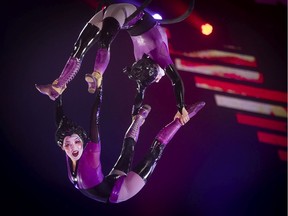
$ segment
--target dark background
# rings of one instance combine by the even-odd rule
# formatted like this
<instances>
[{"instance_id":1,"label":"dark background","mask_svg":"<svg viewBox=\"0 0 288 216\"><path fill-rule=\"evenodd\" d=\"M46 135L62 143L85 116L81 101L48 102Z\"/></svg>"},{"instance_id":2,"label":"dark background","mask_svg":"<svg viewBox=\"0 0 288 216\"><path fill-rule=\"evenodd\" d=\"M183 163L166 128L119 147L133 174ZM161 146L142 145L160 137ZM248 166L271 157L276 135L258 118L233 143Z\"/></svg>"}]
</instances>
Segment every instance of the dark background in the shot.
<instances>
[{"instance_id":1,"label":"dark background","mask_svg":"<svg viewBox=\"0 0 288 216\"><path fill-rule=\"evenodd\" d=\"M209 216L213 215L232 216L285 216L287 208L287 160L280 160L275 146L260 143L256 138L256 128L238 124L235 120L235 111L219 107L215 103L212 92L195 87L192 73L180 71L185 87L187 105L202 99L206 104L205 108L179 131L166 149L155 171L146 186L133 198L125 202L114 205L99 203L81 195L68 180L64 154L57 146L54 139L55 126L54 121L54 102L37 91L33 84L44 84L52 82L60 73L72 49L73 44L84 25L94 14L98 2L77 0L31 1L11 1L4 4L1 20L1 119L2 209L12 214L18 212L34 215L59 214L72 215L163 215L167 216L182 215ZM167 26L172 35L170 42L174 49L188 51L232 45L241 47L244 53L256 56L259 69L264 75L265 81L262 87L287 92L287 6L286 2L268 1L264 4L246 0L236 3L228 0L214 1L202 0L196 2L193 12L214 25L214 33L209 37L204 37L186 21L173 25ZM108 173L119 155L124 134L131 121L130 114L135 91L135 84L122 73L122 68L133 63L133 52L131 42L126 32L120 32L111 47L111 62L105 74L103 102L101 114L102 164L104 172ZM152 110L142 129L136 149L135 163L142 157L157 133L164 125L170 122L176 111L175 101L170 82L165 76L159 84L153 85L147 91L146 102L152 106ZM78 75L69 85L64 97L68 115L87 129L93 95L88 94L84 74L92 72L96 50L94 46L86 55ZM163 1L152 1L149 10L161 13L170 18L178 15L174 10L181 1Z\"/></svg>"}]
</instances>

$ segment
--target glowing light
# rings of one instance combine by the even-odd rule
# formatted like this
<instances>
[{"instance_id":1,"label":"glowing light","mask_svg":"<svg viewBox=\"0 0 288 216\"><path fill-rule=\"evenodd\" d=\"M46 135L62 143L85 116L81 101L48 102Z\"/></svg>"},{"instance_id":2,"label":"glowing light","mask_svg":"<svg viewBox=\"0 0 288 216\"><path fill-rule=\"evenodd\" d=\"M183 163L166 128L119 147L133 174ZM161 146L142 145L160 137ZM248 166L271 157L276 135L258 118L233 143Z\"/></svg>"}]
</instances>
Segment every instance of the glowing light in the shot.
<instances>
[{"instance_id":1,"label":"glowing light","mask_svg":"<svg viewBox=\"0 0 288 216\"><path fill-rule=\"evenodd\" d=\"M287 107L277 105L258 102L251 100L242 99L238 98L215 94L214 96L217 106L223 107L240 110L261 114L279 117L287 118Z\"/></svg>"},{"instance_id":2,"label":"glowing light","mask_svg":"<svg viewBox=\"0 0 288 216\"><path fill-rule=\"evenodd\" d=\"M175 58L175 62L177 69L184 71L198 73L212 76L223 77L231 79L242 80L253 82L263 83L263 73L259 72L253 70L241 69L233 67L224 66L216 64L211 64L201 63L193 61L188 61L183 59L177 58Z\"/></svg>"},{"instance_id":3,"label":"glowing light","mask_svg":"<svg viewBox=\"0 0 288 216\"><path fill-rule=\"evenodd\" d=\"M153 18L158 20L162 20L162 16L159 14L155 14L154 13Z\"/></svg>"},{"instance_id":4,"label":"glowing light","mask_svg":"<svg viewBox=\"0 0 288 216\"><path fill-rule=\"evenodd\" d=\"M212 25L211 25L208 23L201 25L201 30L202 34L206 35L210 35L212 33L213 29Z\"/></svg>"},{"instance_id":5,"label":"glowing light","mask_svg":"<svg viewBox=\"0 0 288 216\"><path fill-rule=\"evenodd\" d=\"M195 79L196 85L197 87L204 88L212 90L224 92L241 95L244 96L254 97L260 99L267 99L273 101L284 102L284 104L287 100L287 93L283 91L279 91L267 89L266 88L254 87L247 85L233 83L210 79L196 76Z\"/></svg>"}]
</instances>

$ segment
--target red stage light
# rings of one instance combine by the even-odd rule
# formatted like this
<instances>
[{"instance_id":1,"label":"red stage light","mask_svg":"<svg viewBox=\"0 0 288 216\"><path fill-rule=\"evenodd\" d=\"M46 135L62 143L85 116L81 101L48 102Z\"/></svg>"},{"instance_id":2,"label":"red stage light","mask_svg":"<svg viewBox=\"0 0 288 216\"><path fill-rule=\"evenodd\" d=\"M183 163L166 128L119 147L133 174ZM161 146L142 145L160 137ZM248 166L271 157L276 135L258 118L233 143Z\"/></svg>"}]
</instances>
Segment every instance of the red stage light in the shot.
<instances>
[{"instance_id":1,"label":"red stage light","mask_svg":"<svg viewBox=\"0 0 288 216\"><path fill-rule=\"evenodd\" d=\"M201 25L201 30L202 34L206 35L210 35L212 33L213 29L212 25L211 25L208 23Z\"/></svg>"}]
</instances>

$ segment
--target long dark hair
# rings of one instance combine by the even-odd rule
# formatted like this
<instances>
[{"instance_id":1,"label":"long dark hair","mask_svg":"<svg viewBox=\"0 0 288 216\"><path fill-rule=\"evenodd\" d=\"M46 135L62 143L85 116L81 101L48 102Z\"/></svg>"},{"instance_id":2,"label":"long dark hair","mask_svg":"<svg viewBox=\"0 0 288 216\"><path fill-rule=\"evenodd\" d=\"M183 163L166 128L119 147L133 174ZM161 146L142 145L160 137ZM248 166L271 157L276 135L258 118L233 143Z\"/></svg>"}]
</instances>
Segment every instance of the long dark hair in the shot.
<instances>
[{"instance_id":1,"label":"long dark hair","mask_svg":"<svg viewBox=\"0 0 288 216\"><path fill-rule=\"evenodd\" d=\"M58 145L58 146L62 148L63 146L63 142L65 137L67 136L71 136L72 134L76 134L80 137L83 142L84 146L86 142L85 142L87 138L87 134L85 130L81 127L73 122L69 120L66 120L68 121L63 122L57 130L55 134L55 138Z\"/></svg>"}]
</instances>

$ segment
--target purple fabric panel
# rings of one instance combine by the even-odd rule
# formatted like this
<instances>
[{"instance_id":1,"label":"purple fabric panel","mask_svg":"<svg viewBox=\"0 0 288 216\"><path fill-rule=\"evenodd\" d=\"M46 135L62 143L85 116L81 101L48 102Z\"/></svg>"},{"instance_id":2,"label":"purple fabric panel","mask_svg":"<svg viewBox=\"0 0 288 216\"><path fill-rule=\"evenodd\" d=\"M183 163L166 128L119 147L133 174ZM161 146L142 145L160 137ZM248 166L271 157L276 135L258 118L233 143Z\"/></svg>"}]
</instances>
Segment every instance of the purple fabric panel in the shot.
<instances>
[{"instance_id":1,"label":"purple fabric panel","mask_svg":"<svg viewBox=\"0 0 288 216\"><path fill-rule=\"evenodd\" d=\"M136 60L137 60L141 59L144 53L148 54L154 61L160 65L160 67L164 69L167 66L174 63L173 62L171 58L168 47L168 43L167 36L165 31L161 26L157 25L156 25L148 31L141 35L137 36L131 36L134 48L134 55Z\"/></svg>"},{"instance_id":2,"label":"purple fabric panel","mask_svg":"<svg viewBox=\"0 0 288 216\"><path fill-rule=\"evenodd\" d=\"M179 120L180 119L176 119L170 123L163 128L161 130L157 135L156 138L157 140L166 145L167 144L168 144L175 134L179 129L182 126Z\"/></svg>"},{"instance_id":3,"label":"purple fabric panel","mask_svg":"<svg viewBox=\"0 0 288 216\"><path fill-rule=\"evenodd\" d=\"M104 176L102 172L101 162L100 161L101 147L100 143L98 143L88 142L83 152L82 156L79 160L77 175L78 181L78 187L81 189L85 189L90 188L97 185L103 181Z\"/></svg>"},{"instance_id":4,"label":"purple fabric panel","mask_svg":"<svg viewBox=\"0 0 288 216\"><path fill-rule=\"evenodd\" d=\"M117 179L115 183L109 199L110 202L113 203L117 203L118 198L120 189L121 189L123 183L126 176L124 175L122 176L121 176Z\"/></svg>"},{"instance_id":5,"label":"purple fabric panel","mask_svg":"<svg viewBox=\"0 0 288 216\"><path fill-rule=\"evenodd\" d=\"M142 13L137 13L139 14L130 21L124 24L122 28L125 29L132 27L134 25L143 17L144 13L145 12L140 12Z\"/></svg>"},{"instance_id":6,"label":"purple fabric panel","mask_svg":"<svg viewBox=\"0 0 288 216\"><path fill-rule=\"evenodd\" d=\"M97 50L94 66L94 71L97 71L101 73L102 74L104 73L110 61L110 51L104 48L101 48Z\"/></svg>"}]
</instances>

